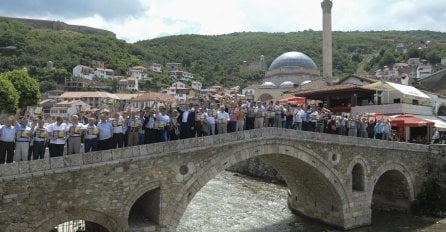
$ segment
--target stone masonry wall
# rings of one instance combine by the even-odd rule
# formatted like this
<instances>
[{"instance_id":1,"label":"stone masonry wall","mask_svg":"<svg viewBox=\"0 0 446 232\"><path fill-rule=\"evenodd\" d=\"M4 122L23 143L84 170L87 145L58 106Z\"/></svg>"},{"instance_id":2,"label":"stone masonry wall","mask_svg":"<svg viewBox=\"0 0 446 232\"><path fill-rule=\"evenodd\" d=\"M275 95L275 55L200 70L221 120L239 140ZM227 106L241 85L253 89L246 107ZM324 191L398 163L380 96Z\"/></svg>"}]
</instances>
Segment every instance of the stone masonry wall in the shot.
<instances>
[{"instance_id":1,"label":"stone masonry wall","mask_svg":"<svg viewBox=\"0 0 446 232\"><path fill-rule=\"evenodd\" d=\"M221 171L239 162L258 156L274 166L279 173L288 181L291 191L292 205L303 207L302 212L345 228L351 228L370 223L371 218L370 209L372 188L380 176L388 170L396 170L408 181L409 195L413 198L426 176L427 157L430 151L428 146L390 142L274 128L256 130L213 136L146 145L60 157L42 160L0 165L0 230L5 232L28 231L47 232L51 228L65 221L76 219L84 219L101 225L114 232L134 231L129 223L129 212L136 201L147 192L160 188L159 199L160 205L159 224L150 229L158 231L170 231L174 229L187 206L197 192ZM358 163L364 166L365 190L359 193L352 191L351 174L353 166ZM309 202L302 201L299 188L301 183L307 192L326 191L336 204L325 198L324 194L308 195ZM317 182L313 185L312 176L317 176ZM294 172L298 167L301 172Z\"/></svg>"}]
</instances>

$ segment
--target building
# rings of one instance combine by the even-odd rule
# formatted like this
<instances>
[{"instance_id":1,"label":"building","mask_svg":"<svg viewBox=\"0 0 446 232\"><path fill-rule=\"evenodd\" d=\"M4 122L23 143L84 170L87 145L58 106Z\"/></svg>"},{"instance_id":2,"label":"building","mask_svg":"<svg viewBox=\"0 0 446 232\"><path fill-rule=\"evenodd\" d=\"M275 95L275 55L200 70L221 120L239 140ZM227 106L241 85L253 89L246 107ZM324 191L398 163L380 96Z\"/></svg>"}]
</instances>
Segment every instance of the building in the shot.
<instances>
[{"instance_id":1,"label":"building","mask_svg":"<svg viewBox=\"0 0 446 232\"><path fill-rule=\"evenodd\" d=\"M446 96L446 69L443 69L422 79L418 79L413 85L421 89L440 95Z\"/></svg>"},{"instance_id":2,"label":"building","mask_svg":"<svg viewBox=\"0 0 446 232\"><path fill-rule=\"evenodd\" d=\"M425 64L421 63L423 64L419 64L417 68L417 77L418 79L422 79L431 75L432 73L432 66L429 64Z\"/></svg>"},{"instance_id":3,"label":"building","mask_svg":"<svg viewBox=\"0 0 446 232\"><path fill-rule=\"evenodd\" d=\"M119 90L134 91L138 91L139 87L138 86L138 78L132 77L127 77L129 78L119 80L118 84L118 88Z\"/></svg>"},{"instance_id":4,"label":"building","mask_svg":"<svg viewBox=\"0 0 446 232\"><path fill-rule=\"evenodd\" d=\"M128 94L130 93L117 93L115 94L119 99L115 105L117 110L124 110L126 106L130 106L133 99L134 99L140 95L141 94L134 93Z\"/></svg>"},{"instance_id":5,"label":"building","mask_svg":"<svg viewBox=\"0 0 446 232\"><path fill-rule=\"evenodd\" d=\"M87 66L81 65L76 65L73 69L72 75L74 76L72 77L82 78L90 80L94 80L93 79L95 76L95 70L92 68Z\"/></svg>"},{"instance_id":6,"label":"building","mask_svg":"<svg viewBox=\"0 0 446 232\"><path fill-rule=\"evenodd\" d=\"M143 109L146 107L156 107L156 108L164 103L172 103L176 101L176 98L172 95L164 93L150 92L144 92L146 93L137 94L137 96L130 99L128 104L126 104L125 108L128 109L132 108L133 109ZM158 101L158 105L154 104Z\"/></svg>"},{"instance_id":7,"label":"building","mask_svg":"<svg viewBox=\"0 0 446 232\"><path fill-rule=\"evenodd\" d=\"M251 85L241 91L245 96L248 89L253 95L253 100L258 101L273 101L281 99L283 96L283 92L292 89L301 85L302 83L320 78L320 72L314 61L306 55L300 52L293 51L284 53L276 58L271 64L264 78L260 84Z\"/></svg>"},{"instance_id":8,"label":"building","mask_svg":"<svg viewBox=\"0 0 446 232\"><path fill-rule=\"evenodd\" d=\"M72 115L76 114L82 110L88 110L90 109L90 105L80 100L72 100L70 101L62 101L55 104L51 107L50 112L50 119L54 119L59 116L66 120L68 120Z\"/></svg>"},{"instance_id":9,"label":"building","mask_svg":"<svg viewBox=\"0 0 446 232\"><path fill-rule=\"evenodd\" d=\"M400 77L400 73L398 68L399 67L395 66L392 68L387 67L389 66L384 66L383 69L379 69L375 72L375 76L377 79L384 80L395 80L399 78Z\"/></svg>"},{"instance_id":10,"label":"building","mask_svg":"<svg viewBox=\"0 0 446 232\"><path fill-rule=\"evenodd\" d=\"M119 101L119 97L116 95L111 93L105 92L93 91L89 91L87 92L64 92L59 98L60 100L65 101L81 100L92 107L98 107L96 108L102 107L110 101Z\"/></svg>"},{"instance_id":11,"label":"building","mask_svg":"<svg viewBox=\"0 0 446 232\"><path fill-rule=\"evenodd\" d=\"M150 66L150 70L154 72L161 73L162 71L162 65L160 64L154 63Z\"/></svg>"},{"instance_id":12,"label":"building","mask_svg":"<svg viewBox=\"0 0 446 232\"><path fill-rule=\"evenodd\" d=\"M183 67L182 63L166 63L166 68L170 71L175 71L182 70L183 68Z\"/></svg>"},{"instance_id":13,"label":"building","mask_svg":"<svg viewBox=\"0 0 446 232\"><path fill-rule=\"evenodd\" d=\"M94 73L97 78L108 79L112 79L114 76L114 70L110 69L101 68L97 68L94 72Z\"/></svg>"},{"instance_id":14,"label":"building","mask_svg":"<svg viewBox=\"0 0 446 232\"><path fill-rule=\"evenodd\" d=\"M62 90L50 90L44 93L43 94L43 99L57 99L65 92Z\"/></svg>"},{"instance_id":15,"label":"building","mask_svg":"<svg viewBox=\"0 0 446 232\"><path fill-rule=\"evenodd\" d=\"M185 103L187 99L187 94L188 96L190 88L186 88L186 86L184 83L180 82L176 82L172 84L172 86L166 89L162 89L161 92L172 96L181 103Z\"/></svg>"},{"instance_id":16,"label":"building","mask_svg":"<svg viewBox=\"0 0 446 232\"><path fill-rule=\"evenodd\" d=\"M147 77L147 68L146 68L142 66L135 66L128 69L128 75L131 77L135 78L139 80L146 79Z\"/></svg>"},{"instance_id":17,"label":"building","mask_svg":"<svg viewBox=\"0 0 446 232\"><path fill-rule=\"evenodd\" d=\"M76 78L75 79L67 80L65 82L64 90L67 91L81 91L87 89L89 85L92 81L90 79Z\"/></svg>"},{"instance_id":18,"label":"building","mask_svg":"<svg viewBox=\"0 0 446 232\"><path fill-rule=\"evenodd\" d=\"M192 81L191 86L192 89L197 90L201 90L202 88L202 83L197 81Z\"/></svg>"},{"instance_id":19,"label":"building","mask_svg":"<svg viewBox=\"0 0 446 232\"><path fill-rule=\"evenodd\" d=\"M43 99L37 104L42 107L42 115L44 119L50 117L51 108L58 102L54 99Z\"/></svg>"},{"instance_id":20,"label":"building","mask_svg":"<svg viewBox=\"0 0 446 232\"><path fill-rule=\"evenodd\" d=\"M169 76L173 79L181 81L191 81L189 80L193 79L193 74L192 74L188 72L177 70L173 71L169 71Z\"/></svg>"}]
</instances>

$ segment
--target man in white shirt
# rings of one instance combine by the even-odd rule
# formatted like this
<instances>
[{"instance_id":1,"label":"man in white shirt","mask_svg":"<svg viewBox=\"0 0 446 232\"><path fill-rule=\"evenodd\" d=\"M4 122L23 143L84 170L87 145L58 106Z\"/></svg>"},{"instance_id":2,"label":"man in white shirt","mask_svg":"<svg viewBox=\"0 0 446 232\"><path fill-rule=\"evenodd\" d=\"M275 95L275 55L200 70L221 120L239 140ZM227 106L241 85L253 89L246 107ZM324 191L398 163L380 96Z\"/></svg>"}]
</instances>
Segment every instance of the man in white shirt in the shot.
<instances>
[{"instance_id":1,"label":"man in white shirt","mask_svg":"<svg viewBox=\"0 0 446 232\"><path fill-rule=\"evenodd\" d=\"M160 107L159 110L160 111L157 116L157 120L156 118L158 128L157 128L160 132L161 136L161 140L164 142L167 142L168 140L169 129L170 123L170 117L166 114L166 110L165 107Z\"/></svg>"},{"instance_id":2,"label":"man in white shirt","mask_svg":"<svg viewBox=\"0 0 446 232\"><path fill-rule=\"evenodd\" d=\"M302 130L302 125L303 119L305 116L305 112L300 105L295 109L294 113L294 117L295 129L298 130Z\"/></svg>"},{"instance_id":3,"label":"man in white shirt","mask_svg":"<svg viewBox=\"0 0 446 232\"><path fill-rule=\"evenodd\" d=\"M49 145L49 149L50 157L55 157L62 156L63 154L64 147L66 142L66 138L67 126L63 121L62 117L58 116L55 123L50 124L47 129L49 136L50 140Z\"/></svg>"},{"instance_id":4,"label":"man in white shirt","mask_svg":"<svg viewBox=\"0 0 446 232\"><path fill-rule=\"evenodd\" d=\"M218 111L217 116L216 123L217 121L217 128L218 134L228 133L227 132L227 124L229 120L229 115L226 111L225 113L225 106L223 105L221 106L220 107L220 111Z\"/></svg>"},{"instance_id":5,"label":"man in white shirt","mask_svg":"<svg viewBox=\"0 0 446 232\"><path fill-rule=\"evenodd\" d=\"M16 131L14 125L13 127L14 121L14 116L10 116L6 121L4 125L0 127L0 164L8 163L12 163L14 158L15 139Z\"/></svg>"},{"instance_id":6,"label":"man in white shirt","mask_svg":"<svg viewBox=\"0 0 446 232\"><path fill-rule=\"evenodd\" d=\"M76 115L72 115L71 118L71 122L68 126L68 136L69 134L68 141L68 149L67 154L69 155L74 154L78 154L80 151L81 135L82 129L83 131L83 126L78 120L78 116Z\"/></svg>"},{"instance_id":7,"label":"man in white shirt","mask_svg":"<svg viewBox=\"0 0 446 232\"><path fill-rule=\"evenodd\" d=\"M97 128L99 131L98 150L105 150L112 149L112 144L113 128L112 124L108 119L107 115L105 113L101 113L100 117L100 121L97 125Z\"/></svg>"}]
</instances>

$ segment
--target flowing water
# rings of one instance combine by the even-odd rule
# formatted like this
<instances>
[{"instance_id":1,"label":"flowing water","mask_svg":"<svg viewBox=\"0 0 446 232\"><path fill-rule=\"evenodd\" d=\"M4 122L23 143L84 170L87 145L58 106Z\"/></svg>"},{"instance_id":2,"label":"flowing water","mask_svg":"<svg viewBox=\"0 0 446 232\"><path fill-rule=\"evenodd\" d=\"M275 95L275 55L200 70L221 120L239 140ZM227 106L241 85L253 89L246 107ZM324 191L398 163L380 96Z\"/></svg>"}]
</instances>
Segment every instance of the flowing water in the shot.
<instances>
[{"instance_id":1,"label":"flowing water","mask_svg":"<svg viewBox=\"0 0 446 232\"><path fill-rule=\"evenodd\" d=\"M294 214L288 209L286 202L287 188L279 185L253 179L229 172L223 172L204 186L196 195L188 207L176 231L183 232L283 232L306 231L312 232L329 231L339 231L331 227ZM396 232L400 231L441 232L446 231L446 219L437 219L412 216L404 214L379 212L372 215L372 226L349 230L353 232Z\"/></svg>"}]
</instances>

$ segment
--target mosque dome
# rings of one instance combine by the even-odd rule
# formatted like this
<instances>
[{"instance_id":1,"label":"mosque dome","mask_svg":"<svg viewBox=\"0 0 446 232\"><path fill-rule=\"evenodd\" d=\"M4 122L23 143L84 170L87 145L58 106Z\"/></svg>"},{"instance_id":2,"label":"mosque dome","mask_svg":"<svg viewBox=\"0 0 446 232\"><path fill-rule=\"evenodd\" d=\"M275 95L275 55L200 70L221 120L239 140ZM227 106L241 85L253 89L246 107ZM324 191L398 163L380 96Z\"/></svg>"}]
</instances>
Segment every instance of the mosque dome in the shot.
<instances>
[{"instance_id":1,"label":"mosque dome","mask_svg":"<svg viewBox=\"0 0 446 232\"><path fill-rule=\"evenodd\" d=\"M294 83L290 81L285 81L281 83L280 86L282 88L292 88L294 87Z\"/></svg>"},{"instance_id":2,"label":"mosque dome","mask_svg":"<svg viewBox=\"0 0 446 232\"><path fill-rule=\"evenodd\" d=\"M310 69L317 69L317 66L313 60L308 56L300 52L296 52L295 51L291 52L288 52L284 53L275 59L270 66L268 71L279 69L283 67L300 67Z\"/></svg>"},{"instance_id":3,"label":"mosque dome","mask_svg":"<svg viewBox=\"0 0 446 232\"><path fill-rule=\"evenodd\" d=\"M270 82L266 82L262 83L259 87L262 88L275 88L276 86L274 83Z\"/></svg>"}]
</instances>

